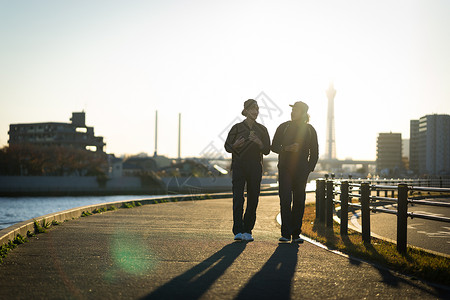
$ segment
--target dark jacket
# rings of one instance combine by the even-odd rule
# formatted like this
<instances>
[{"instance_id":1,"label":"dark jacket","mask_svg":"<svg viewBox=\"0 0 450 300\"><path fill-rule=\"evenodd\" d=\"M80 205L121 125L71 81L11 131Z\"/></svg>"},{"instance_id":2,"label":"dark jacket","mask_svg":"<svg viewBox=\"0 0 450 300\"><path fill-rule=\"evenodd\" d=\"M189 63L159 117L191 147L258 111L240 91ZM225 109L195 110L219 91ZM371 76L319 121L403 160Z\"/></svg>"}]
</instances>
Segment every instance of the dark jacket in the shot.
<instances>
[{"instance_id":1,"label":"dark jacket","mask_svg":"<svg viewBox=\"0 0 450 300\"><path fill-rule=\"evenodd\" d=\"M225 144L225 150L230 153L232 153L232 164L239 163L248 163L257 162L262 163L263 154L266 155L270 153L270 138L266 127L259 123L255 122L251 130L245 121L244 121L233 125L233 126L228 134ZM259 145L249 140L250 131L254 131L261 141L263 145L262 149L259 148ZM245 137L246 141L242 147L238 149L234 149L232 146L235 142L240 136Z\"/></svg>"},{"instance_id":2,"label":"dark jacket","mask_svg":"<svg viewBox=\"0 0 450 300\"><path fill-rule=\"evenodd\" d=\"M287 170L297 170L311 172L314 170L318 160L318 148L317 133L312 125L305 123L297 123L292 121L288 121L281 124L277 129L272 142L271 150L274 152L279 154L279 161L278 166L280 170L286 169ZM284 151L284 147L294 143L299 143L300 147L298 152L294 152Z\"/></svg>"}]
</instances>

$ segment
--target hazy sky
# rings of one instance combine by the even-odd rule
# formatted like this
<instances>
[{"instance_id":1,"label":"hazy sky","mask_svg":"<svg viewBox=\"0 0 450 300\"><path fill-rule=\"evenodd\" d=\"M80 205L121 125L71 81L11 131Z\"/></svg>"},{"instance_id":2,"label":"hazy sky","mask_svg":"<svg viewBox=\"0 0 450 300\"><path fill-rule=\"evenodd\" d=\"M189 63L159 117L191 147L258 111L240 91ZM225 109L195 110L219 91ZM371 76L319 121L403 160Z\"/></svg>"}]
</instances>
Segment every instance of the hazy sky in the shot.
<instances>
[{"instance_id":1,"label":"hazy sky","mask_svg":"<svg viewBox=\"0 0 450 300\"><path fill-rule=\"evenodd\" d=\"M326 90L332 81L337 92L335 100L337 158L376 159L376 136L381 132L401 132L403 138L409 138L409 121L428 114L450 114L450 1L425 0L387 1L242 1L161 1L58 1L22 1L0 0L0 147L7 145L9 123L69 122L72 112L85 110L87 126L93 126L97 135L104 137L107 152L118 154L154 153L155 110L159 115L158 154L175 157L177 153L178 113L182 114L181 156L199 156L205 153L223 152L223 139L231 125L243 118L240 114L245 100L259 96L261 119L272 137L277 126L290 118L290 104L301 99L310 105L311 124L318 130L321 154L324 154L327 105Z\"/></svg>"}]
</instances>

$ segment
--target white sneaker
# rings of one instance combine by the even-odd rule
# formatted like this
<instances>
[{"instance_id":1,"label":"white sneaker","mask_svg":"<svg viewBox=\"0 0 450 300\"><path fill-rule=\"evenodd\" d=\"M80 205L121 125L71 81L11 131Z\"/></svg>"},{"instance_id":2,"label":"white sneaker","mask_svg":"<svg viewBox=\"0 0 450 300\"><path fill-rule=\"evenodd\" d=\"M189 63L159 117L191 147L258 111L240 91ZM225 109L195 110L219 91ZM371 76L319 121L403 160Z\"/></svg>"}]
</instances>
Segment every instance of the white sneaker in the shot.
<instances>
[{"instance_id":1,"label":"white sneaker","mask_svg":"<svg viewBox=\"0 0 450 300\"><path fill-rule=\"evenodd\" d=\"M243 234L241 233L239 233L235 235L234 240L239 240L239 241L243 240Z\"/></svg>"},{"instance_id":2,"label":"white sneaker","mask_svg":"<svg viewBox=\"0 0 450 300\"><path fill-rule=\"evenodd\" d=\"M244 233L243 236L243 240L248 241L254 241L254 239L250 233Z\"/></svg>"}]
</instances>

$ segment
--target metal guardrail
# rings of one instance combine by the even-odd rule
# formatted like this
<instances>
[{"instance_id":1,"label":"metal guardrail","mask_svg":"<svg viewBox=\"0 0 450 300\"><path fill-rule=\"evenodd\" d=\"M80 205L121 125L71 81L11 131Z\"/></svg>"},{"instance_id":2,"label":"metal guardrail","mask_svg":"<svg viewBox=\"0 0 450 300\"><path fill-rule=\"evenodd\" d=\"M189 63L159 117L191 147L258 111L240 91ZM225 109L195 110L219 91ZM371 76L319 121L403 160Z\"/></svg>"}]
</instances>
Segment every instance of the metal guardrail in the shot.
<instances>
[{"instance_id":1,"label":"metal guardrail","mask_svg":"<svg viewBox=\"0 0 450 300\"><path fill-rule=\"evenodd\" d=\"M450 223L450 218L423 214L418 213L408 212L408 203L413 204L446 207L450 207L450 203L422 200L423 197L407 197L415 192L424 192L431 193L425 198L436 198L443 195L450 198L450 188L423 187L419 186L408 185L408 183L414 183L416 181L398 180L397 185L380 185L378 180L375 185L370 181L328 180L320 179L316 181L316 218L328 227L332 227L334 205L338 203L341 205L341 218L340 231L341 235L348 235L348 207L354 207L361 209L362 237L364 242L370 243L371 239L370 230L370 211L393 214L397 215L397 250L402 253L406 252L407 242L407 218L417 218ZM374 205L379 201L393 203L397 204L397 209L391 209L381 208ZM352 203L352 198L360 198L360 203ZM385 197L380 196L381 191L385 191ZM339 195L339 200L335 200L335 195ZM388 197L389 190L392 197Z\"/></svg>"},{"instance_id":2,"label":"metal guardrail","mask_svg":"<svg viewBox=\"0 0 450 300\"><path fill-rule=\"evenodd\" d=\"M450 188L450 176L432 176L425 178L363 178L365 179L357 178L352 178L350 175L348 179L338 178L332 173L330 177L327 173L325 176L325 180L331 179L332 180L348 181L350 183L355 183L368 182L371 184L376 184L384 186L393 186L397 189L397 184L402 183L406 183L412 186L416 187L433 188L431 187L440 188Z\"/></svg>"}]
</instances>

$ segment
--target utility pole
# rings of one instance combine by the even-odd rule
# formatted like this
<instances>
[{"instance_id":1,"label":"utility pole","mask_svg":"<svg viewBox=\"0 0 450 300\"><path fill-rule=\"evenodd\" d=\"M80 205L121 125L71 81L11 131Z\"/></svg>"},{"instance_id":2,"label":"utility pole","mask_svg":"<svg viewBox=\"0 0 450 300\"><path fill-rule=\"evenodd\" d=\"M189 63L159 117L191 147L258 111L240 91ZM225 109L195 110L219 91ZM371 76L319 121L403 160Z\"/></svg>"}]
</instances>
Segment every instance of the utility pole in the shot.
<instances>
[{"instance_id":1,"label":"utility pole","mask_svg":"<svg viewBox=\"0 0 450 300\"><path fill-rule=\"evenodd\" d=\"M158 128L158 112L156 109L155 114L155 144L154 157L158 156L157 155L157 144L158 136L157 138Z\"/></svg>"},{"instance_id":2,"label":"utility pole","mask_svg":"<svg viewBox=\"0 0 450 300\"><path fill-rule=\"evenodd\" d=\"M181 113L179 113L178 135L178 160L182 159L181 158Z\"/></svg>"}]
</instances>

